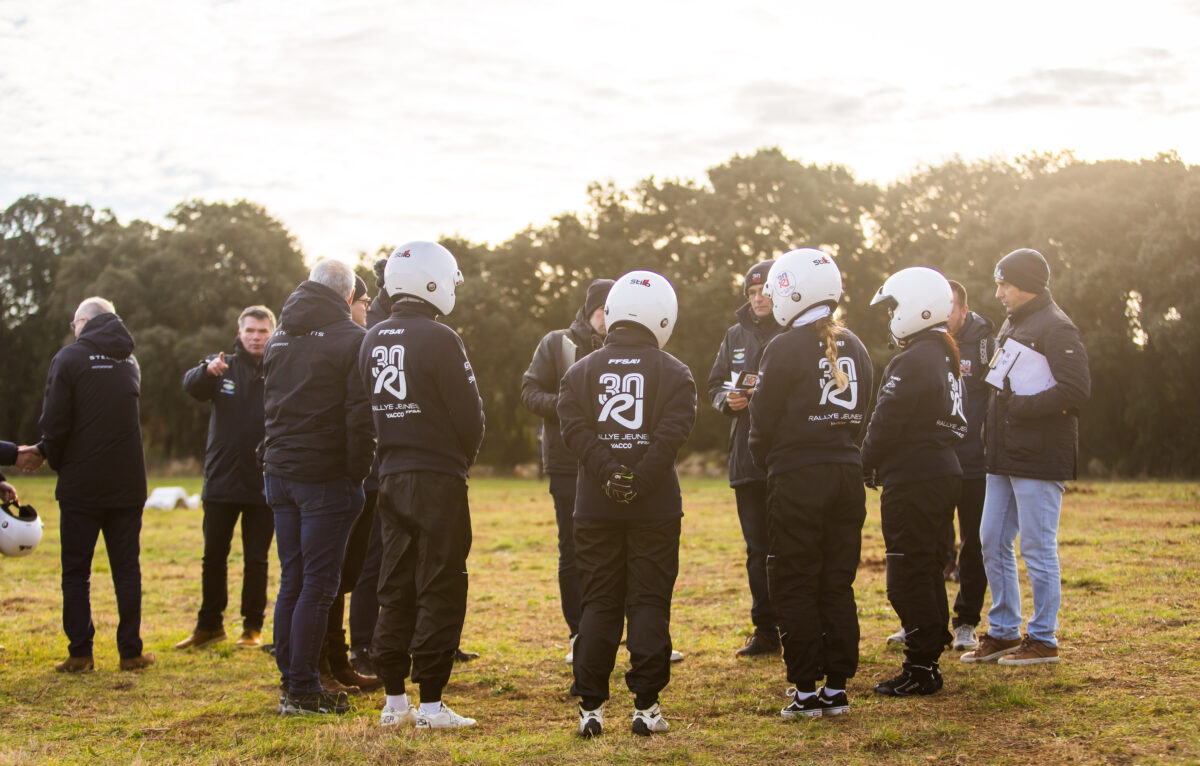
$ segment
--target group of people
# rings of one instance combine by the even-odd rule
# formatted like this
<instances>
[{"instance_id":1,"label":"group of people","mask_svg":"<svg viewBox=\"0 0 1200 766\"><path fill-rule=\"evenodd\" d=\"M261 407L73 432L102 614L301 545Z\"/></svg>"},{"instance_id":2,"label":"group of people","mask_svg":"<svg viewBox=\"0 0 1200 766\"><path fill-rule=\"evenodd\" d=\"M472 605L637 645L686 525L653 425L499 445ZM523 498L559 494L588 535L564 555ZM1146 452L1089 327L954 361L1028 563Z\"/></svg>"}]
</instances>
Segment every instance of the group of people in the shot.
<instances>
[{"instance_id":1,"label":"group of people","mask_svg":"<svg viewBox=\"0 0 1200 766\"><path fill-rule=\"evenodd\" d=\"M1059 579L1055 539L1063 482L1075 475L1076 409L1089 395L1087 359L1077 330L1049 296L1049 266L1037 251L1019 249L1000 260L993 275L1008 317L993 341L990 324L969 310L965 289L930 268L906 268L889 278L871 301L888 309L895 355L873 396L873 364L862 341L836 318L843 278L833 258L819 249L799 249L753 267L745 277L746 302L725 337L707 384L710 403L731 418L729 469L746 546L754 631L738 656L782 654L791 686L783 717L835 715L848 711L847 682L857 671L859 628L854 596L867 489L880 487L889 599L901 621L906 654L899 674L874 686L891 697L935 693L943 686L938 661L948 642L972 649L962 660L1010 664L1055 661ZM450 728L474 725L441 701L462 639L472 533L466 480L484 435L483 406L463 343L438 317L451 314L462 275L452 254L436 242L411 242L377 263L378 297L341 261L319 260L276 316L263 305L241 311L234 354L210 356L184 375L184 391L211 406L204 488L202 602L194 631L176 646L183 650L225 639L226 560L239 517L245 558L239 646L272 648L280 674L279 714L335 714L349 710L347 692L384 687L381 725ZM664 351L679 318L675 288L657 272L636 271L591 283L573 324L541 339L522 384L522 402L544 419L542 453L558 526L560 593L582 736L598 736L623 629L631 662L625 679L635 697L631 731L643 735L669 730L658 700L680 655L671 645L670 616L683 510L675 460L695 424L698 392L688 367ZM71 322L76 338L51 363L37 446L0 445L0 459L33 471L45 460L59 473L65 631L70 642L62 673L93 669L89 579L96 537L104 533L118 599L120 667L135 671L155 662L140 641L139 537L146 482L137 412L140 378L131 336L108 300L89 297ZM1016 391L1006 375L989 395L983 382L993 350L1011 341L1044 358L1053 377L1048 388ZM956 506L963 540L953 636L942 572ZM274 536L281 568L272 647L263 646L268 553ZM1033 588L1034 611L1024 640L1013 542L1018 534ZM974 639L987 585L993 595L988 631ZM350 595L350 644L342 629L345 595ZM15 489L0 477L0 493L15 501ZM409 700L406 681L419 687L419 700Z\"/></svg>"}]
</instances>

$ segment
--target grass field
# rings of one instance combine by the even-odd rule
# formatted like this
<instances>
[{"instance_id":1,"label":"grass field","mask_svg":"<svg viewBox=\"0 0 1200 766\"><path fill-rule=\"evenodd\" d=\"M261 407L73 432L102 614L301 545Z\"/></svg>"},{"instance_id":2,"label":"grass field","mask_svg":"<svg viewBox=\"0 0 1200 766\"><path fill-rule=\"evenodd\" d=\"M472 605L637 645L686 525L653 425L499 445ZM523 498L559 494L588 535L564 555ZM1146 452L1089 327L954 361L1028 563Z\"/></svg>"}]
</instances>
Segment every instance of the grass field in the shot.
<instances>
[{"instance_id":1,"label":"grass field","mask_svg":"<svg viewBox=\"0 0 1200 766\"><path fill-rule=\"evenodd\" d=\"M673 609L674 645L686 654L662 698L672 731L646 740L628 734L632 700L623 683L624 651L614 674L605 736L595 742L578 739L557 589L555 527L545 483L515 479L478 480L470 486L476 542L470 560L472 582L463 647L482 653L480 660L456 668L445 697L457 711L480 719L477 728L456 732L383 731L377 726L382 693L357 698L355 712L341 718L286 719L276 716L277 675L271 658L259 651L236 651L231 642L187 653L170 648L192 628L200 594L201 511L147 511L143 531L143 636L159 663L142 674L117 672L114 598L101 544L93 576L97 671L80 677L56 674L51 664L67 654L60 619L58 520L51 476L13 482L48 522L42 546L28 559L1 559L0 763L621 763L674 762L925 763L1200 762L1200 485L1189 483L1082 483L1068 487L1060 535L1063 581L1060 664L1017 668L965 665L949 653L942 659L947 688L934 697L905 700L872 697L870 686L896 669L901 655L883 644L898 625L885 597L877 495L871 495L857 590L862 632L860 674L848 684L853 711L838 718L788 722L778 716L787 686L779 659L737 660L732 653L750 632L744 554L731 491L721 480L685 480L680 572ZM240 589L240 542L231 559L231 604ZM199 480L151 481L199 490ZM272 560L272 598L279 570Z\"/></svg>"}]
</instances>

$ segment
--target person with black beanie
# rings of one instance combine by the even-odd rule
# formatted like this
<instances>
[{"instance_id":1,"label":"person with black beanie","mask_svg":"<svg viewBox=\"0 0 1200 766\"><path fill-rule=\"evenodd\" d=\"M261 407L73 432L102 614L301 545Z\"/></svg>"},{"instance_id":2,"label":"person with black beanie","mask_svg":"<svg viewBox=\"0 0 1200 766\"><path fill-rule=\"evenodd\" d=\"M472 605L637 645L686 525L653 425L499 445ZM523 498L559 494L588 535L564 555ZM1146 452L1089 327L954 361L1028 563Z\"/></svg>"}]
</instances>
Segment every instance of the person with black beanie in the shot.
<instances>
[{"instance_id":1,"label":"person with black beanie","mask_svg":"<svg viewBox=\"0 0 1200 766\"><path fill-rule=\"evenodd\" d=\"M861 532L866 513L859 452L855 440L863 428L870 400L871 360L861 340L832 316L842 296L842 279L835 261L820 249L798 249L782 255L771 268L765 288L773 307L774 318L784 329L765 348L759 367L758 390L750 401L750 429L748 446L754 460L767 473L768 579L772 601L778 618L788 682L788 704L780 711L783 718L832 716L848 712L847 682L857 671L860 632L853 587L861 552Z\"/></svg>"},{"instance_id":2,"label":"person with black beanie","mask_svg":"<svg viewBox=\"0 0 1200 766\"><path fill-rule=\"evenodd\" d=\"M735 313L736 323L727 330L707 381L709 401L715 409L730 419L728 467L730 485L734 491L738 517L746 546L746 567L752 601L750 615L754 629L747 642L734 653L742 657L779 653L780 649L778 626L769 591L767 577L767 474L753 462L747 444L750 428L750 415L748 407L754 386L740 388L736 381L741 373L758 371L760 358L767 343L781 330L772 313L771 299L764 295L764 285L774 261L768 260L753 265L745 276L743 290L746 301Z\"/></svg>"}]
</instances>

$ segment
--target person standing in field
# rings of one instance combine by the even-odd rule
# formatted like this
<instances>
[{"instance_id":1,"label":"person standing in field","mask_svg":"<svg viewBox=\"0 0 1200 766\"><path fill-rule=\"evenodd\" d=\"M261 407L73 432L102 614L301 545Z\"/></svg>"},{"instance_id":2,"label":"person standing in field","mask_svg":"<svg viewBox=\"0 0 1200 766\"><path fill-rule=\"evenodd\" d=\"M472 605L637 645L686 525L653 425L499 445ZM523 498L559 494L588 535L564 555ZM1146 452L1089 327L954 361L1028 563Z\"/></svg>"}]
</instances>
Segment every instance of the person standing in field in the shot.
<instances>
[{"instance_id":1,"label":"person standing in field","mask_svg":"<svg viewBox=\"0 0 1200 766\"><path fill-rule=\"evenodd\" d=\"M747 443L750 430L750 412L748 408L754 389L742 390L733 385L739 373L758 371L760 358L766 345L781 329L772 313L772 301L764 292L764 284L774 261L768 260L754 265L745 276L743 287L746 301L735 313L738 322L727 330L708 378L708 396L713 408L730 418L728 469L730 484L734 491L738 517L746 545L746 566L752 602L750 616L754 629L747 642L734 653L742 657L779 653L780 649L778 624L768 585L767 568L768 531L767 510L768 483L766 473L752 458Z\"/></svg>"},{"instance_id":2,"label":"person standing in field","mask_svg":"<svg viewBox=\"0 0 1200 766\"><path fill-rule=\"evenodd\" d=\"M94 670L93 647L94 629L90 603L90 578L94 551L99 535L103 533L116 596L118 614L117 643L120 670L141 670L154 663L154 654L144 651L140 635L141 607L140 533L146 496L146 475L139 418L140 368L132 352L136 343L108 300L94 296L80 303L70 324L77 340L56 353L48 372L41 419L42 439L36 446L36 456L43 459L59 474L55 495L60 508L63 608L63 626L69 641L69 658L54 665L58 672L75 673Z\"/></svg>"},{"instance_id":3,"label":"person standing in field","mask_svg":"<svg viewBox=\"0 0 1200 766\"><path fill-rule=\"evenodd\" d=\"M832 257L818 249L799 249L784 254L772 266L763 286L773 308L773 318L785 329L768 344L759 363L758 389L750 401L749 448L756 463L767 472L767 577L780 628L790 701L781 711L783 718L831 716L848 712L847 681L857 672L859 625L853 586L861 553L861 531L866 515L861 459L855 439L862 430L870 402L871 360L859 338L832 316L842 296L842 275Z\"/></svg>"},{"instance_id":4,"label":"person standing in field","mask_svg":"<svg viewBox=\"0 0 1200 766\"><path fill-rule=\"evenodd\" d=\"M1057 536L1064 482L1077 476L1078 408L1090 397L1090 374L1087 355L1077 327L1053 300L1049 290L1050 271L1044 257L1034 249L1017 249L1000 260L995 269L996 296L1008 312L997 338L1000 347L1013 340L1044 356L1054 383L1042 391L1015 393L1007 376L1002 390L991 395L985 433L987 453L986 495L980 529L983 559L992 596L988 630L975 650L962 656L962 661L1021 665L1058 662L1059 658L1056 634L1061 594L1061 579L1057 548ZM1032 588L1033 608L1025 637L1021 639L1021 601L1014 542L1019 532L1021 539L1020 550Z\"/></svg>"},{"instance_id":5,"label":"person standing in field","mask_svg":"<svg viewBox=\"0 0 1200 766\"><path fill-rule=\"evenodd\" d=\"M880 508L887 558L887 595L905 630L905 657L899 675L874 685L875 693L898 697L934 694L944 686L938 663L944 646L950 643L948 606L943 571L944 537L952 525L955 504L960 496L962 471L955 449L967 429L958 347L947 327L953 308L953 293L947 280L934 269L916 267L904 269L891 276L875 295L871 305L886 305L890 314L889 332L901 351L887 364L862 449L863 473L868 486L882 485Z\"/></svg>"},{"instance_id":6,"label":"person standing in field","mask_svg":"<svg viewBox=\"0 0 1200 766\"><path fill-rule=\"evenodd\" d=\"M474 374L459 335L435 319L452 313L463 277L452 254L438 243L417 241L396 248L385 266L384 287L391 301L391 317L369 329L358 360L359 376L368 393L379 444L380 487L377 510L380 519L382 558L377 594L380 607L370 654L385 687L386 701L379 720L382 726L414 725L419 729L472 727L477 721L454 712L441 700L462 634L468 588L467 559L473 539L466 481L484 436L484 414ZM420 708L411 705L404 685L411 672L411 680L419 686Z\"/></svg>"},{"instance_id":7,"label":"person standing in field","mask_svg":"<svg viewBox=\"0 0 1200 766\"><path fill-rule=\"evenodd\" d=\"M262 358L265 346L277 323L274 314L265 306L249 306L240 313L234 354L227 358L224 352L209 356L183 376L183 390L198 401L211 402L202 499L204 547L201 574L202 599L193 633L175 645L176 649L199 648L227 638L222 617L228 602L227 563L234 531L240 515L244 564L241 598L242 633L235 645L241 648L261 647L268 586L268 557L274 534L274 516L264 497L262 475L255 452L264 435L263 380Z\"/></svg>"},{"instance_id":8,"label":"person standing in field","mask_svg":"<svg viewBox=\"0 0 1200 766\"><path fill-rule=\"evenodd\" d=\"M565 445L580 459L574 516L574 538L582 591L580 627L574 648L572 695L580 698L578 732L585 737L599 736L603 729L603 706L609 695L609 683L625 620L631 668L626 674L626 684L635 695L632 733L647 736L670 728L660 711L659 693L669 683L671 654L670 611L672 591L678 572L678 555L682 504L674 459L690 434L696 415L696 388L688 367L661 349L672 335L678 312L675 290L663 276L649 271L633 271L619 278L605 299L604 314L608 333L603 347L570 367L560 385L557 412Z\"/></svg>"}]
</instances>

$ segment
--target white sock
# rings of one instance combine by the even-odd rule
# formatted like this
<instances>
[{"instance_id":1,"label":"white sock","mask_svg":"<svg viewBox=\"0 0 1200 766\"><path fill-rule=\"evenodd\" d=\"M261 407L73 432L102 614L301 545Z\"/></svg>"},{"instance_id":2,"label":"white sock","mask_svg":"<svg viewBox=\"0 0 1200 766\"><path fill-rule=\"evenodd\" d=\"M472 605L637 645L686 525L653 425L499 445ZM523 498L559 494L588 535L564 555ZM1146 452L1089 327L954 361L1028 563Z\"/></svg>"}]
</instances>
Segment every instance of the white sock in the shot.
<instances>
[{"instance_id":1,"label":"white sock","mask_svg":"<svg viewBox=\"0 0 1200 766\"><path fill-rule=\"evenodd\" d=\"M818 693L814 692L805 692L797 690L796 694L799 700L806 700L813 697Z\"/></svg>"},{"instance_id":2,"label":"white sock","mask_svg":"<svg viewBox=\"0 0 1200 766\"><path fill-rule=\"evenodd\" d=\"M442 703L440 700L435 702L421 702L419 708L419 712L424 715L430 715L437 714L442 709Z\"/></svg>"},{"instance_id":3,"label":"white sock","mask_svg":"<svg viewBox=\"0 0 1200 766\"><path fill-rule=\"evenodd\" d=\"M410 706L406 693L398 695L386 695L386 700L385 705L399 712L403 712L408 710Z\"/></svg>"},{"instance_id":4,"label":"white sock","mask_svg":"<svg viewBox=\"0 0 1200 766\"><path fill-rule=\"evenodd\" d=\"M832 689L827 686L822 688L824 688L825 696L827 697L831 697L844 692L844 690L838 689Z\"/></svg>"}]
</instances>

